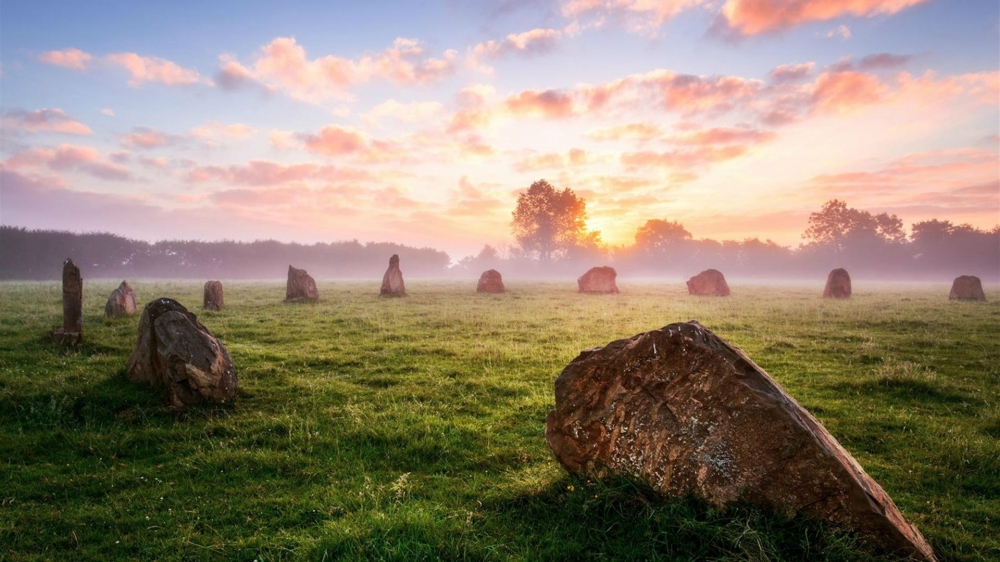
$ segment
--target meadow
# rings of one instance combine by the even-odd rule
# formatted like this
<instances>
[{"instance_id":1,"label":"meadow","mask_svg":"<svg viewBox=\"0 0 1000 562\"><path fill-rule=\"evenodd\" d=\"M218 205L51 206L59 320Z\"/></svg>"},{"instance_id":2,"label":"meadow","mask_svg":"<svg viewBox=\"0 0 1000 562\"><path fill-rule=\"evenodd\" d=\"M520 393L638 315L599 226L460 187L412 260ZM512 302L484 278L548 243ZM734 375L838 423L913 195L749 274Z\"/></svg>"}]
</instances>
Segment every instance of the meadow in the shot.
<instances>
[{"instance_id":1,"label":"meadow","mask_svg":"<svg viewBox=\"0 0 1000 562\"><path fill-rule=\"evenodd\" d=\"M59 283L0 283L0 560L893 560L862 545L851 533L799 517L790 521L748 505L715 511L692 499L660 499L626 481L589 482L572 479L557 463L543 440L545 415L553 405L553 381L581 350L676 322L695 319L744 351L826 426L926 536L942 560L1000 560L1000 318L1000 290L988 286L986 303L949 302L947 284L868 284L855 280L855 296L846 302L820 299L823 283L756 285L731 281L731 298L688 297L682 282L619 279L620 295L580 295L573 282L508 282L506 295L477 295L474 281L408 281L406 299L380 299L377 282L321 281L319 303L284 305L284 282L226 282L224 311L201 312L201 282L130 279L142 305L159 296L176 297L225 343L238 370L238 402L176 413L161 408L157 391L126 382L122 371L136 339L139 316L106 320L102 306L120 280L86 280L83 343L69 350L53 344L51 332L62 323Z\"/></svg>"}]
</instances>

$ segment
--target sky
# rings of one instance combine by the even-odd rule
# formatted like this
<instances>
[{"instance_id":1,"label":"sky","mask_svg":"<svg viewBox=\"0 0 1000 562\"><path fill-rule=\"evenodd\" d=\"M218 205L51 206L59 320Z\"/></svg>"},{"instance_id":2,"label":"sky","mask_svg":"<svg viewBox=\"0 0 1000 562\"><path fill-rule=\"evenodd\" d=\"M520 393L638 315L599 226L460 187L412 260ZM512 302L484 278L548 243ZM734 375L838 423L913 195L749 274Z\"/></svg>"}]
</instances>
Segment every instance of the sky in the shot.
<instances>
[{"instance_id":1,"label":"sky","mask_svg":"<svg viewBox=\"0 0 1000 562\"><path fill-rule=\"evenodd\" d=\"M1000 3L992 0L531 0L167 2L3 0L0 4L0 224L38 229L109 232L143 240L389 241L444 250L456 260L485 246L511 246L510 220L518 195L540 178L586 199L589 226L609 245L632 245L636 229L650 219L678 220L697 238L740 240L755 237L797 247L811 214L832 198L873 213L897 214L907 226L933 218L989 229L1000 223Z\"/></svg>"}]
</instances>

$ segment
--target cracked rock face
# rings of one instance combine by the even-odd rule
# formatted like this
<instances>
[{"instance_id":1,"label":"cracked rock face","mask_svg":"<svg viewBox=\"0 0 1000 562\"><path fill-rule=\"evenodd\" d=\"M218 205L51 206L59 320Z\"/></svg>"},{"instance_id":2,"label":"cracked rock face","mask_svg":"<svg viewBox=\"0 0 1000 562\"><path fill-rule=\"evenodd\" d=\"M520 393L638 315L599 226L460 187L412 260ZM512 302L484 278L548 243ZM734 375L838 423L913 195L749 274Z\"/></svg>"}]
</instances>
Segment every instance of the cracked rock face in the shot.
<instances>
[{"instance_id":1,"label":"cracked rock face","mask_svg":"<svg viewBox=\"0 0 1000 562\"><path fill-rule=\"evenodd\" d=\"M619 293L616 283L617 272L614 268L606 266L592 268L578 279L578 292L585 293L611 293L615 294Z\"/></svg>"},{"instance_id":2,"label":"cracked rock face","mask_svg":"<svg viewBox=\"0 0 1000 562\"><path fill-rule=\"evenodd\" d=\"M978 277L962 275L956 278L953 283L950 293L949 298L953 300L963 300L984 301L986 300L981 281Z\"/></svg>"},{"instance_id":3,"label":"cracked rock face","mask_svg":"<svg viewBox=\"0 0 1000 562\"><path fill-rule=\"evenodd\" d=\"M905 520L891 499L824 427L739 349L734 348L695 321L675 324L583 352L562 371L555 384L555 408L547 414L546 441L563 467L580 477L624 476L663 494L698 497L719 508L740 501L768 507L790 516L798 512L854 530L873 543L919 559L934 560L933 551L917 529Z\"/></svg>"},{"instance_id":4,"label":"cracked rock face","mask_svg":"<svg viewBox=\"0 0 1000 562\"><path fill-rule=\"evenodd\" d=\"M501 274L496 269L490 269L482 273L477 285L477 292L482 293L505 293L505 287L503 283Z\"/></svg>"},{"instance_id":5,"label":"cracked rock face","mask_svg":"<svg viewBox=\"0 0 1000 562\"><path fill-rule=\"evenodd\" d=\"M313 301L318 300L318 293L315 281L304 269L297 269L289 264L286 286L286 302L290 302Z\"/></svg>"},{"instance_id":6,"label":"cracked rock face","mask_svg":"<svg viewBox=\"0 0 1000 562\"><path fill-rule=\"evenodd\" d=\"M163 401L173 408L180 409L203 403L226 403L235 400L238 381L232 361L224 345L181 304L168 297L154 300L145 307L139 325L138 340L126 366L126 376L130 381L146 383L164 389Z\"/></svg>"},{"instance_id":7,"label":"cracked rock face","mask_svg":"<svg viewBox=\"0 0 1000 562\"><path fill-rule=\"evenodd\" d=\"M694 295L719 296L730 296L730 289L723 275L720 271L713 269L708 269L689 279L686 283L688 288L689 294Z\"/></svg>"},{"instance_id":8,"label":"cracked rock face","mask_svg":"<svg viewBox=\"0 0 1000 562\"><path fill-rule=\"evenodd\" d=\"M382 283L380 287L380 295L385 297L402 296L406 295L404 280L399 265L399 255L393 254L390 259L388 268L383 277Z\"/></svg>"},{"instance_id":9,"label":"cracked rock face","mask_svg":"<svg viewBox=\"0 0 1000 562\"><path fill-rule=\"evenodd\" d=\"M852 292L850 276L846 270L842 268L838 268L829 272L823 294L823 298L845 299L850 298Z\"/></svg>"},{"instance_id":10,"label":"cracked rock face","mask_svg":"<svg viewBox=\"0 0 1000 562\"><path fill-rule=\"evenodd\" d=\"M120 317L134 314L137 312L136 297L134 290L126 280L123 280L119 287L112 291L105 306L105 316L110 317Z\"/></svg>"}]
</instances>

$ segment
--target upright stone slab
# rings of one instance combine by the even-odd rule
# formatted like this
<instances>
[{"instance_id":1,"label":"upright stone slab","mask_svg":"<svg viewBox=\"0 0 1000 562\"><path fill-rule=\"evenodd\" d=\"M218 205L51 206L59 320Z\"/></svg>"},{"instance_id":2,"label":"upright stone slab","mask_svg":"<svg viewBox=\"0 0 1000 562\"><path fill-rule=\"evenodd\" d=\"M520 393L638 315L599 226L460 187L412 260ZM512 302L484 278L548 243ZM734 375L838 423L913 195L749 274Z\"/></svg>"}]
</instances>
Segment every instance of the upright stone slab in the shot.
<instances>
[{"instance_id":1,"label":"upright stone slab","mask_svg":"<svg viewBox=\"0 0 1000 562\"><path fill-rule=\"evenodd\" d=\"M887 494L819 423L750 358L696 322L673 324L583 352L561 372L555 383L555 408L547 414L546 441L563 467L579 477L598 478L614 475L629 478L665 495L699 497L717 508L743 502L769 507L790 516L799 512L856 531L868 541L921 560L935 560L933 551L917 529L907 522Z\"/></svg>"},{"instance_id":2,"label":"upright stone slab","mask_svg":"<svg viewBox=\"0 0 1000 562\"><path fill-rule=\"evenodd\" d=\"M205 283L204 287L203 308L209 310L219 311L223 309L224 305L224 299L223 286L221 282L216 280L210 280ZM287 286L286 288L286 297L287 295Z\"/></svg>"},{"instance_id":3,"label":"upright stone slab","mask_svg":"<svg viewBox=\"0 0 1000 562\"><path fill-rule=\"evenodd\" d=\"M304 269L298 269L289 265L286 287L286 297L285 302L292 302L313 301L318 300L318 293L315 281Z\"/></svg>"},{"instance_id":4,"label":"upright stone slab","mask_svg":"<svg viewBox=\"0 0 1000 562\"><path fill-rule=\"evenodd\" d=\"M686 284L690 295L711 296L730 296L730 289L723 275L720 271L713 269L708 269L689 279Z\"/></svg>"},{"instance_id":5,"label":"upright stone slab","mask_svg":"<svg viewBox=\"0 0 1000 562\"><path fill-rule=\"evenodd\" d=\"M985 301L986 299L981 280L975 276L967 276L963 275L956 278L953 283L949 296L950 299L955 300Z\"/></svg>"},{"instance_id":6,"label":"upright stone slab","mask_svg":"<svg viewBox=\"0 0 1000 562\"><path fill-rule=\"evenodd\" d=\"M503 283L501 274L496 269L490 269L482 273L477 285L477 293L505 293L505 287Z\"/></svg>"},{"instance_id":7,"label":"upright stone slab","mask_svg":"<svg viewBox=\"0 0 1000 562\"><path fill-rule=\"evenodd\" d=\"M385 297L396 297L405 296L405 286L402 274L399 265L399 255L393 254L389 261L389 266L384 275L380 289L380 296Z\"/></svg>"},{"instance_id":8,"label":"upright stone slab","mask_svg":"<svg viewBox=\"0 0 1000 562\"><path fill-rule=\"evenodd\" d=\"M618 294L619 290L616 284L616 279L617 273L614 268L606 266L594 267L578 278L578 292L585 293L599 293Z\"/></svg>"},{"instance_id":9,"label":"upright stone slab","mask_svg":"<svg viewBox=\"0 0 1000 562\"><path fill-rule=\"evenodd\" d=\"M134 290L126 280L123 280L119 287L112 291L107 301L105 308L105 317L120 317L134 314L137 312L136 297Z\"/></svg>"},{"instance_id":10,"label":"upright stone slab","mask_svg":"<svg viewBox=\"0 0 1000 562\"><path fill-rule=\"evenodd\" d=\"M847 271L842 268L838 268L829 272L823 294L823 298L845 299L850 298L852 293L851 280Z\"/></svg>"},{"instance_id":11,"label":"upright stone slab","mask_svg":"<svg viewBox=\"0 0 1000 562\"><path fill-rule=\"evenodd\" d=\"M139 325L137 343L126 365L126 377L133 382L145 383L157 388L163 388L163 402L173 408L180 409L205 403L227 403L235 400L238 381L233 363L224 345L182 305L173 299L159 298L152 301L144 309Z\"/></svg>"},{"instance_id":12,"label":"upright stone slab","mask_svg":"<svg viewBox=\"0 0 1000 562\"><path fill-rule=\"evenodd\" d=\"M80 341L82 332L82 315L83 281L78 267L73 263L72 259L66 259L63 265L62 281L63 319L63 327L55 331L54 336L57 342L69 345L75 345Z\"/></svg>"}]
</instances>

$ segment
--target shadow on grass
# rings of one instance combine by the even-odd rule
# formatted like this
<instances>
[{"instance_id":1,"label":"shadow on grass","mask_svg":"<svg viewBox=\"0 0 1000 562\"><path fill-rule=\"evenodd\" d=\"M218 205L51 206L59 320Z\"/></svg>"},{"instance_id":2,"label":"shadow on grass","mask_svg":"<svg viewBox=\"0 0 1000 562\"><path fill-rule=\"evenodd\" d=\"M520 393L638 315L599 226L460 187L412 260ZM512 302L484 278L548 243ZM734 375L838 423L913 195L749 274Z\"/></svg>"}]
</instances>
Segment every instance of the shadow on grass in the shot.
<instances>
[{"instance_id":1,"label":"shadow on grass","mask_svg":"<svg viewBox=\"0 0 1000 562\"><path fill-rule=\"evenodd\" d=\"M856 383L849 382L827 385L825 387L838 393L858 394L864 396L876 397L880 400L890 400L894 405L907 404L918 402L924 405L935 404L946 406L963 403L979 407L984 405L981 399L964 392L944 388L926 381L904 377L890 377Z\"/></svg>"},{"instance_id":2,"label":"shadow on grass","mask_svg":"<svg viewBox=\"0 0 1000 562\"><path fill-rule=\"evenodd\" d=\"M435 527L415 514L404 513L373 524L366 532L356 535L325 538L317 546L311 558L342 559L568 560L817 560L833 561L888 560L895 559L860 549L854 536L803 517L788 518L747 506L718 511L695 499L665 499L622 480L603 484L577 481L566 477L537 494L489 499L463 519L450 522L450 532L442 532L440 522Z\"/></svg>"}]
</instances>

